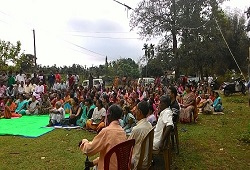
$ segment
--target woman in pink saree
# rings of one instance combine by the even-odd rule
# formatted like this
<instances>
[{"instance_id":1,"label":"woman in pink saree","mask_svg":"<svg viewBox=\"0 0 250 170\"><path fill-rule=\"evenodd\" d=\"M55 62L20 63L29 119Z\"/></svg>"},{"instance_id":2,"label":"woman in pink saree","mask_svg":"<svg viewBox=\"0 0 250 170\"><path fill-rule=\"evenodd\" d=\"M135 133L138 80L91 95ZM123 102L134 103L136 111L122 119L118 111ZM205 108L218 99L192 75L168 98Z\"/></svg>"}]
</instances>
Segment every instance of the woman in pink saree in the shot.
<instances>
[{"instance_id":1,"label":"woman in pink saree","mask_svg":"<svg viewBox=\"0 0 250 170\"><path fill-rule=\"evenodd\" d=\"M185 92L183 98L183 103L179 106L181 107L180 112L180 122L183 123L190 123L192 120L192 113L194 117L195 122L197 118L197 116L196 109L197 111L196 104L195 99L196 99L195 95L191 90L191 85L187 84L185 87Z\"/></svg>"}]
</instances>

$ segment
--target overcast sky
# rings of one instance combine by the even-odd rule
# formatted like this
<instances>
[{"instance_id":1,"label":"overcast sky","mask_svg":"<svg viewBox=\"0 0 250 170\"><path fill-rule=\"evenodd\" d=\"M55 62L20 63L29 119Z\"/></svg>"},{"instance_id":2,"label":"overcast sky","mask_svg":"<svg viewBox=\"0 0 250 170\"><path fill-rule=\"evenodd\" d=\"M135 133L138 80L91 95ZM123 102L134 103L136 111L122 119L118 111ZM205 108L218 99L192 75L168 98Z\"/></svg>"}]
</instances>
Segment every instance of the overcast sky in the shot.
<instances>
[{"instance_id":1,"label":"overcast sky","mask_svg":"<svg viewBox=\"0 0 250 170\"><path fill-rule=\"evenodd\" d=\"M97 66L105 63L105 56L107 56L109 61L121 58L131 58L137 61L143 55L142 46L147 41L138 39L139 37L135 31L130 32L129 21L130 11L126 11L124 6L120 5L112 0L24 0L0 0L0 39L14 43L20 39L22 46L22 52L34 54L33 45L33 35L32 30L35 29L36 35L37 63L43 65L54 65L61 66L65 65L70 66L75 63L89 67L93 65ZM247 0L232 0L225 3L223 8L229 7L232 9L237 8L242 11L247 9L250 4ZM120 2L125 3L135 9L137 3L141 0L119 0ZM152 40L146 43L156 43L156 40Z\"/></svg>"}]
</instances>

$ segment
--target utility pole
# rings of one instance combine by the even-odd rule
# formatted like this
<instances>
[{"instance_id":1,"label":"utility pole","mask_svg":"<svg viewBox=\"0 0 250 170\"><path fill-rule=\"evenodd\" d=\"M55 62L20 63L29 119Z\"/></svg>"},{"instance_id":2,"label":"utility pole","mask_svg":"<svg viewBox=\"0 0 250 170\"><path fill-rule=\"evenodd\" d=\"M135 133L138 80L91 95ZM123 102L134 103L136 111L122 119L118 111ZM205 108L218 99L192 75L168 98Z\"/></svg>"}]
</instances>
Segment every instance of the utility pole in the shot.
<instances>
[{"instance_id":1,"label":"utility pole","mask_svg":"<svg viewBox=\"0 0 250 170\"><path fill-rule=\"evenodd\" d=\"M35 65L35 69L37 69L37 62L36 49L36 44L35 35L35 31L33 28L33 34L34 48L34 59Z\"/></svg>"},{"instance_id":2,"label":"utility pole","mask_svg":"<svg viewBox=\"0 0 250 170\"><path fill-rule=\"evenodd\" d=\"M177 55L177 44L176 29L176 13L175 0L172 0L173 10L173 15L174 13L173 20L172 30L173 42L173 51L174 57L177 61L175 71L175 79L176 81L179 77L180 73L180 63L179 59Z\"/></svg>"}]
</instances>

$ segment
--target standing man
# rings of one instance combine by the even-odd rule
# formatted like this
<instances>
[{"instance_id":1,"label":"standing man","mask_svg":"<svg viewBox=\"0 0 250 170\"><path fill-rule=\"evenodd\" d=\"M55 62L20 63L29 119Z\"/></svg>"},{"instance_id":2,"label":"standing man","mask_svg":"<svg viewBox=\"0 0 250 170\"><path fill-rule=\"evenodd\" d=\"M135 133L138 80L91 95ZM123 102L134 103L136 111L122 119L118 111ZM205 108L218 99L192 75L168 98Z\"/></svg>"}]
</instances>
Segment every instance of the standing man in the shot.
<instances>
[{"instance_id":1,"label":"standing man","mask_svg":"<svg viewBox=\"0 0 250 170\"><path fill-rule=\"evenodd\" d=\"M147 116L149 112L149 103L145 101L142 101L137 104L135 112L136 119L138 120L137 124L133 128L131 134L128 139L135 139L135 145L134 147L132 156L133 168L135 170L137 169L138 162L140 158L141 149L141 145L144 139L148 133L152 128L152 127L151 123L147 121ZM146 150L144 156L142 166L147 166L148 158L148 150Z\"/></svg>"},{"instance_id":2,"label":"standing man","mask_svg":"<svg viewBox=\"0 0 250 170\"><path fill-rule=\"evenodd\" d=\"M59 82L60 84L61 80L61 75L60 75L58 70L57 69L55 76L56 82Z\"/></svg>"},{"instance_id":3,"label":"standing man","mask_svg":"<svg viewBox=\"0 0 250 170\"><path fill-rule=\"evenodd\" d=\"M50 75L48 75L49 89L50 89L54 86L55 80L56 79L54 74L51 72L50 71Z\"/></svg>"},{"instance_id":4,"label":"standing man","mask_svg":"<svg viewBox=\"0 0 250 170\"><path fill-rule=\"evenodd\" d=\"M20 70L19 74L16 75L15 79L16 83L18 81L20 84L21 82L22 80L25 84L26 75L22 73L24 72L21 70Z\"/></svg>"},{"instance_id":5,"label":"standing man","mask_svg":"<svg viewBox=\"0 0 250 170\"><path fill-rule=\"evenodd\" d=\"M8 75L7 86L10 87L10 86L15 84L15 80L14 75L13 77L11 70Z\"/></svg>"},{"instance_id":6,"label":"standing man","mask_svg":"<svg viewBox=\"0 0 250 170\"><path fill-rule=\"evenodd\" d=\"M93 87L93 78L92 73L90 73L89 78L89 84L88 88L91 90Z\"/></svg>"},{"instance_id":7,"label":"standing man","mask_svg":"<svg viewBox=\"0 0 250 170\"><path fill-rule=\"evenodd\" d=\"M180 110L179 104L178 103L176 99L177 94L177 90L174 86L170 86L168 90L168 94L170 98L171 102L170 107L173 113L173 123L177 123L178 121Z\"/></svg>"}]
</instances>

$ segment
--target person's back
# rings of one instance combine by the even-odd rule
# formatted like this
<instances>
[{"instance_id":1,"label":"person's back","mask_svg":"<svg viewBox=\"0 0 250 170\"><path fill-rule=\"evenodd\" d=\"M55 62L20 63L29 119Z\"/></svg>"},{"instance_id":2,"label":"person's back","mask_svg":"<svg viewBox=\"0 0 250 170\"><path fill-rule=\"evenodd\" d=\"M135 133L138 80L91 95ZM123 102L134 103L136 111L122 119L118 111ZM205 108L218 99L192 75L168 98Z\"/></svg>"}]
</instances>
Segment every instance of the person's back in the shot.
<instances>
[{"instance_id":1,"label":"person's back","mask_svg":"<svg viewBox=\"0 0 250 170\"><path fill-rule=\"evenodd\" d=\"M107 122L112 122L107 127L102 129L94 138L90 143L87 139L83 139L80 148L86 155L91 156L96 154L99 153L100 157L94 160L92 164L94 165L98 165L98 169L104 169L104 159L105 155L111 148L120 143L125 141L127 139L125 131L122 128L119 124L119 121L118 121L122 114L122 112L121 108L117 105L113 105L109 108L109 112L108 117L109 121ZM117 169L118 166L115 154L111 156L110 165L110 170Z\"/></svg>"},{"instance_id":2,"label":"person's back","mask_svg":"<svg viewBox=\"0 0 250 170\"><path fill-rule=\"evenodd\" d=\"M106 136L100 140L101 145L104 145L104 147L100 153L100 157L98 165L98 169L104 169L101 167L104 167L104 158L105 154L113 147L118 144L125 141L127 139L126 134L119 124L119 123L113 121L110 125L105 128L102 129L99 134L101 135L99 136ZM112 155L110 162L110 169L116 169L117 165L117 163L115 155ZM104 142L105 140L105 144ZM101 164L102 162L103 164Z\"/></svg>"}]
</instances>

